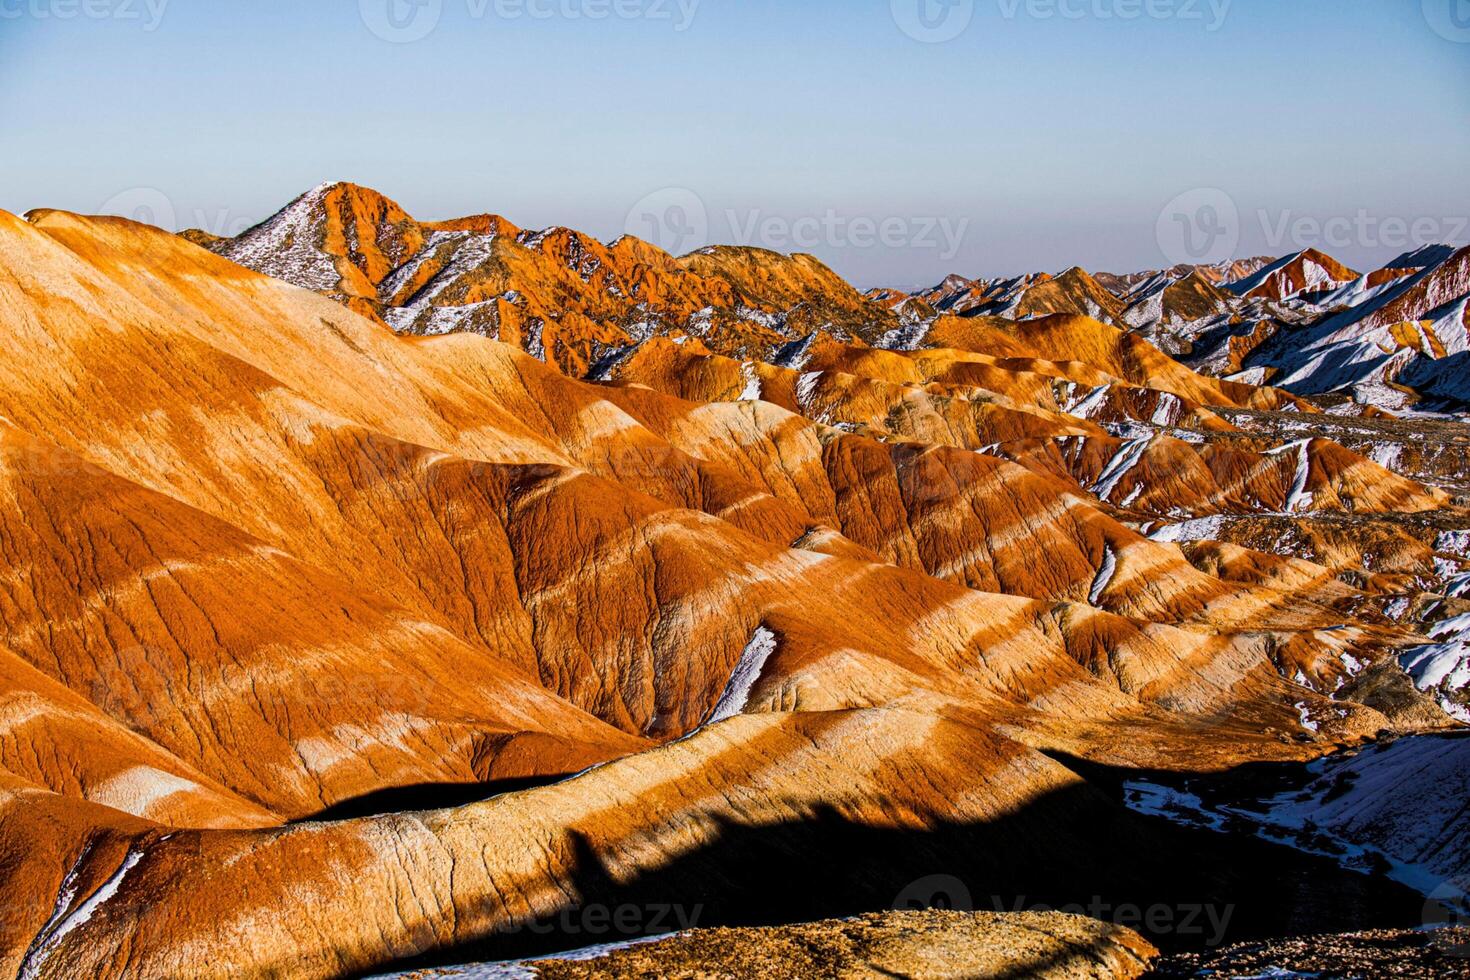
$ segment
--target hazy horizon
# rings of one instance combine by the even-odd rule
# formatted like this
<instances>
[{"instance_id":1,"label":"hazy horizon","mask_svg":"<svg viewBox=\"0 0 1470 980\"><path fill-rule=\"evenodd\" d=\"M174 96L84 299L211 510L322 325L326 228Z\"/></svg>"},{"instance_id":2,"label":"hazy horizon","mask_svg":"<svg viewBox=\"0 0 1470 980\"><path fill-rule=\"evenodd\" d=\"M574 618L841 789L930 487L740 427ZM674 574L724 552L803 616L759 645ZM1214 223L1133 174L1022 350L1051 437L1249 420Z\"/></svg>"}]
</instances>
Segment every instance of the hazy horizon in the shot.
<instances>
[{"instance_id":1,"label":"hazy horizon","mask_svg":"<svg viewBox=\"0 0 1470 980\"><path fill-rule=\"evenodd\" d=\"M608 240L630 231L677 251L726 242L813 253L857 285L928 286L950 273L994 276L1073 266L1120 273L1183 261L1282 253L1315 246L1358 268L1371 268L1426 240L1466 243L1470 35L1448 0L1383 5L1241 0L892 0L860 6L712 0L376 0L309 7L270 1L244 10L185 0L0 0L0 118L7 134L0 169L0 207L18 213L37 207L132 214L172 227L236 234L323 180L348 180L379 190L425 221L490 211L531 229L563 224ZM1367 67L1361 38L1376 39Z\"/></svg>"}]
</instances>

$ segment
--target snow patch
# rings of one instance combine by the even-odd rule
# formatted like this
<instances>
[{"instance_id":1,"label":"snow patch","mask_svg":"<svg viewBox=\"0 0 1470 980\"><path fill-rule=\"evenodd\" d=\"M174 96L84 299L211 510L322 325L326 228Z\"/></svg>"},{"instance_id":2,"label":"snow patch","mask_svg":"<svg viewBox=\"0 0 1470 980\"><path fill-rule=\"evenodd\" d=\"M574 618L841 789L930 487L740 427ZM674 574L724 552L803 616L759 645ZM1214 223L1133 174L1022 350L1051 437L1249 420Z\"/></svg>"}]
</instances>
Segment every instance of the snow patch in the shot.
<instances>
[{"instance_id":1,"label":"snow patch","mask_svg":"<svg viewBox=\"0 0 1470 980\"><path fill-rule=\"evenodd\" d=\"M790 342L782 346L771 360L772 364L777 367L799 370L803 369L810 359L811 351L818 335L814 332L799 340Z\"/></svg>"},{"instance_id":2,"label":"snow patch","mask_svg":"<svg viewBox=\"0 0 1470 980\"><path fill-rule=\"evenodd\" d=\"M1100 500L1107 501L1124 475L1130 471L1142 458L1152 441L1151 437L1131 440L1125 443L1109 461L1091 489Z\"/></svg>"},{"instance_id":3,"label":"snow patch","mask_svg":"<svg viewBox=\"0 0 1470 980\"><path fill-rule=\"evenodd\" d=\"M1457 530L1443 532L1437 536L1434 547L1436 551L1452 554L1465 558L1470 559L1470 530Z\"/></svg>"},{"instance_id":4,"label":"snow patch","mask_svg":"<svg viewBox=\"0 0 1470 980\"><path fill-rule=\"evenodd\" d=\"M1162 785L1143 781L1125 781L1122 785L1126 806L1136 812L1165 818L1174 822L1223 832L1225 828L1225 818L1210 811L1197 795Z\"/></svg>"},{"instance_id":5,"label":"snow patch","mask_svg":"<svg viewBox=\"0 0 1470 980\"><path fill-rule=\"evenodd\" d=\"M916 351L926 338L935 321L928 319L905 324L884 333L877 341L875 346L882 349L897 351Z\"/></svg>"},{"instance_id":6,"label":"snow patch","mask_svg":"<svg viewBox=\"0 0 1470 980\"><path fill-rule=\"evenodd\" d=\"M797 380L796 389L797 404L804 409L810 404L824 372L819 371L803 372Z\"/></svg>"},{"instance_id":7,"label":"snow patch","mask_svg":"<svg viewBox=\"0 0 1470 980\"><path fill-rule=\"evenodd\" d=\"M537 360L546 361L546 353L544 341L544 333L545 323L539 320L533 320L530 325L530 331L526 339L525 351Z\"/></svg>"},{"instance_id":8,"label":"snow patch","mask_svg":"<svg viewBox=\"0 0 1470 980\"><path fill-rule=\"evenodd\" d=\"M744 389L739 397L739 401L757 401L761 399L762 393L762 384L755 363L750 361L744 361L741 366L742 378L744 382Z\"/></svg>"},{"instance_id":9,"label":"snow patch","mask_svg":"<svg viewBox=\"0 0 1470 980\"><path fill-rule=\"evenodd\" d=\"M755 631L742 653L719 700L704 725L711 724L728 719L744 711L750 694L770 656L774 653L777 644L776 635L764 626L759 626Z\"/></svg>"},{"instance_id":10,"label":"snow patch","mask_svg":"<svg viewBox=\"0 0 1470 980\"><path fill-rule=\"evenodd\" d=\"M447 967L428 972L417 970L411 972L379 975L371 980L418 980L431 977L440 980L536 980L540 973L530 964L547 961L588 962L604 958L618 951L667 940L678 934L670 934L639 938L598 945L572 951L548 954L531 959Z\"/></svg>"},{"instance_id":11,"label":"snow patch","mask_svg":"<svg viewBox=\"0 0 1470 980\"><path fill-rule=\"evenodd\" d=\"M1388 443L1373 446L1372 450L1368 453L1368 458L1386 469L1395 470L1400 466L1403 449L1403 444Z\"/></svg>"},{"instance_id":12,"label":"snow patch","mask_svg":"<svg viewBox=\"0 0 1470 980\"><path fill-rule=\"evenodd\" d=\"M1157 405L1151 419L1152 424L1163 426L1172 426L1177 422L1182 413L1183 402L1175 395L1168 393L1163 393L1159 396Z\"/></svg>"},{"instance_id":13,"label":"snow patch","mask_svg":"<svg viewBox=\"0 0 1470 980\"><path fill-rule=\"evenodd\" d=\"M116 894L128 872L142 860L144 853L141 849L130 849L120 867L85 900L73 909L59 907L52 919L36 938L21 965L18 976L22 980L29 980L40 975L47 954L68 934L89 921L99 908ZM67 903L76 895L74 879L70 889L63 888L63 897Z\"/></svg>"},{"instance_id":14,"label":"snow patch","mask_svg":"<svg viewBox=\"0 0 1470 980\"><path fill-rule=\"evenodd\" d=\"M1226 523L1224 516L1212 515L1158 528L1149 535L1150 540L1167 543L1191 542L1205 540L1217 540Z\"/></svg>"},{"instance_id":15,"label":"snow patch","mask_svg":"<svg viewBox=\"0 0 1470 980\"><path fill-rule=\"evenodd\" d=\"M1092 389L1090 393L1065 410L1066 414L1081 418L1089 419L1103 404L1111 391L1112 385L1105 385L1098 388Z\"/></svg>"},{"instance_id":16,"label":"snow patch","mask_svg":"<svg viewBox=\"0 0 1470 980\"><path fill-rule=\"evenodd\" d=\"M1266 455L1278 455L1293 451L1297 453L1297 462L1292 484L1288 492L1284 508L1286 514L1302 513L1310 510L1314 495L1306 489L1310 473L1310 439L1306 439L1267 451Z\"/></svg>"},{"instance_id":17,"label":"snow patch","mask_svg":"<svg viewBox=\"0 0 1470 980\"><path fill-rule=\"evenodd\" d=\"M1470 572L1449 577L1444 584L1445 594L1450 597L1470 597Z\"/></svg>"},{"instance_id":18,"label":"snow patch","mask_svg":"<svg viewBox=\"0 0 1470 980\"><path fill-rule=\"evenodd\" d=\"M1254 367L1226 376L1223 380L1255 386L1261 386L1266 384L1268 369L1263 367Z\"/></svg>"},{"instance_id":19,"label":"snow patch","mask_svg":"<svg viewBox=\"0 0 1470 980\"><path fill-rule=\"evenodd\" d=\"M1096 607L1103 593L1111 582L1116 572L1117 565L1116 554L1112 546L1106 546L1104 552L1102 563L1092 583L1089 593L1089 604Z\"/></svg>"}]
</instances>

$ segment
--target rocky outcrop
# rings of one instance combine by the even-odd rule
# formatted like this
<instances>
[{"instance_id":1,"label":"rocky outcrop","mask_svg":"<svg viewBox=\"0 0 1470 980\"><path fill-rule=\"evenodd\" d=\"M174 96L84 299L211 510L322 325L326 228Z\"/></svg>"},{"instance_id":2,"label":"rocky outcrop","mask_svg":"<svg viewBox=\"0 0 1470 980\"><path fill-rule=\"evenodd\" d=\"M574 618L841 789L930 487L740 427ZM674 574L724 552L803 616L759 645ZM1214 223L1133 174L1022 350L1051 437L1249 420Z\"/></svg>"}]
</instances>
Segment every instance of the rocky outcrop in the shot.
<instances>
[{"instance_id":1,"label":"rocky outcrop","mask_svg":"<svg viewBox=\"0 0 1470 980\"><path fill-rule=\"evenodd\" d=\"M1342 934L1286 938L1265 942L1233 945L1225 949L1167 957L1157 964L1152 975L1165 980L1211 976L1391 976L1414 980L1437 980L1464 975L1470 952L1470 930L1461 926L1438 929L1381 929Z\"/></svg>"},{"instance_id":2,"label":"rocky outcrop","mask_svg":"<svg viewBox=\"0 0 1470 980\"><path fill-rule=\"evenodd\" d=\"M870 302L811 256L787 256L755 248L710 248L679 258L630 236L607 245L565 227L528 232L497 216L488 215L419 223L391 200L367 188L339 182L315 188L260 225L231 240L193 236L189 239L241 264L328 295L409 335L475 332L513 344L579 377L653 334L670 332L699 337L731 354L766 354L818 327L870 342L899 324L895 314Z\"/></svg>"},{"instance_id":3,"label":"rocky outcrop","mask_svg":"<svg viewBox=\"0 0 1470 980\"><path fill-rule=\"evenodd\" d=\"M779 980L883 978L899 975L917 980L959 980L981 976L1023 975L1054 980L1117 978L1124 980L1142 975L1155 950L1135 933L1080 917L1049 913L992 914L927 911L898 912L774 928L693 930L659 942L626 946L584 959L531 961L522 965L529 976L549 980L609 980L638 977L697 978L712 976L761 976ZM442 975L426 971L425 978Z\"/></svg>"}]
</instances>

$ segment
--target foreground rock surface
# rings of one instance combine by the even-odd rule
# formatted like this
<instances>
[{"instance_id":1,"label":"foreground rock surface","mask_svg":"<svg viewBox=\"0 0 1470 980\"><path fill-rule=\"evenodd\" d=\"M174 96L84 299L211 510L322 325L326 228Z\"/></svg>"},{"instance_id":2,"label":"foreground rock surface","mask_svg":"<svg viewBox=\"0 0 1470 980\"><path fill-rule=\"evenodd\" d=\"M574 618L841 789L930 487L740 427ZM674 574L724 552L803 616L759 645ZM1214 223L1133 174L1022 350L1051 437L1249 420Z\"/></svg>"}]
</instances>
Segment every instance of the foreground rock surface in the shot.
<instances>
[{"instance_id":1,"label":"foreground rock surface","mask_svg":"<svg viewBox=\"0 0 1470 980\"><path fill-rule=\"evenodd\" d=\"M1350 934L1306 937L1237 945L1209 953L1172 956L1160 961L1149 976L1158 978L1219 977L1390 977L1423 980L1470 977L1470 929L1452 928L1433 931L1417 930L1374 930Z\"/></svg>"},{"instance_id":2,"label":"foreground rock surface","mask_svg":"<svg viewBox=\"0 0 1470 980\"><path fill-rule=\"evenodd\" d=\"M612 980L647 977L717 980L758 976L772 980L848 980L899 976L922 980L963 980L967 978L1017 976L1048 978L1132 978L1141 976L1157 951L1135 932L1082 917L1038 912L1006 914L916 911L866 915L858 918L761 929L720 928L685 932L663 941L619 949L592 960L548 960L519 964L525 976L550 980ZM416 973L407 976L429 978L509 976L511 967L491 966Z\"/></svg>"}]
</instances>

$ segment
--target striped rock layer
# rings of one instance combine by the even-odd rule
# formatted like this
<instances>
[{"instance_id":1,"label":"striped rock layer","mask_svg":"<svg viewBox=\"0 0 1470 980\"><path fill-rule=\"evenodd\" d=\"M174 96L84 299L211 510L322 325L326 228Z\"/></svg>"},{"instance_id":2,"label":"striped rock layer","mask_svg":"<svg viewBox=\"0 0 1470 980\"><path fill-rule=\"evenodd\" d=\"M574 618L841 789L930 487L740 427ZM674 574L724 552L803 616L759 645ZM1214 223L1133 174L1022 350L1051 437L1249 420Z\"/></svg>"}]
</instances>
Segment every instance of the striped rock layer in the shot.
<instances>
[{"instance_id":1,"label":"striped rock layer","mask_svg":"<svg viewBox=\"0 0 1470 980\"><path fill-rule=\"evenodd\" d=\"M420 226L373 196L336 187L312 202L233 245L267 276L173 235L130 222L51 212L0 216L0 874L0 972L22 976L342 976L437 958L495 958L526 951L525 924L594 902L704 903L726 920L815 918L887 908L915 872L958 867L992 887L1060 895L1104 881L1136 897L1178 878L1187 843L1133 820L1089 777L1093 766L1214 772L1254 761L1310 759L1383 730L1448 724L1448 716L1399 664L1428 642L1422 623L1448 619L1465 556L1452 494L1323 437L1270 428L1316 417L1287 394L1198 375L1136 336L1075 312L1029 321L955 317L932 324L924 348L885 350L877 342L904 326L811 261L723 250L670 262L631 239L608 247L553 233L525 238L494 218ZM433 319L444 289L510 289L545 313L539 360L503 309L498 341L475 330L396 331L400 309ZM1349 527L1361 553L1306 556L1190 531L1205 521ZM597 281L664 313L645 336L583 294ZM1247 880L1233 861L1202 859L1198 872L1224 895ZM526 263L571 292L534 293L515 265Z\"/></svg>"}]
</instances>

